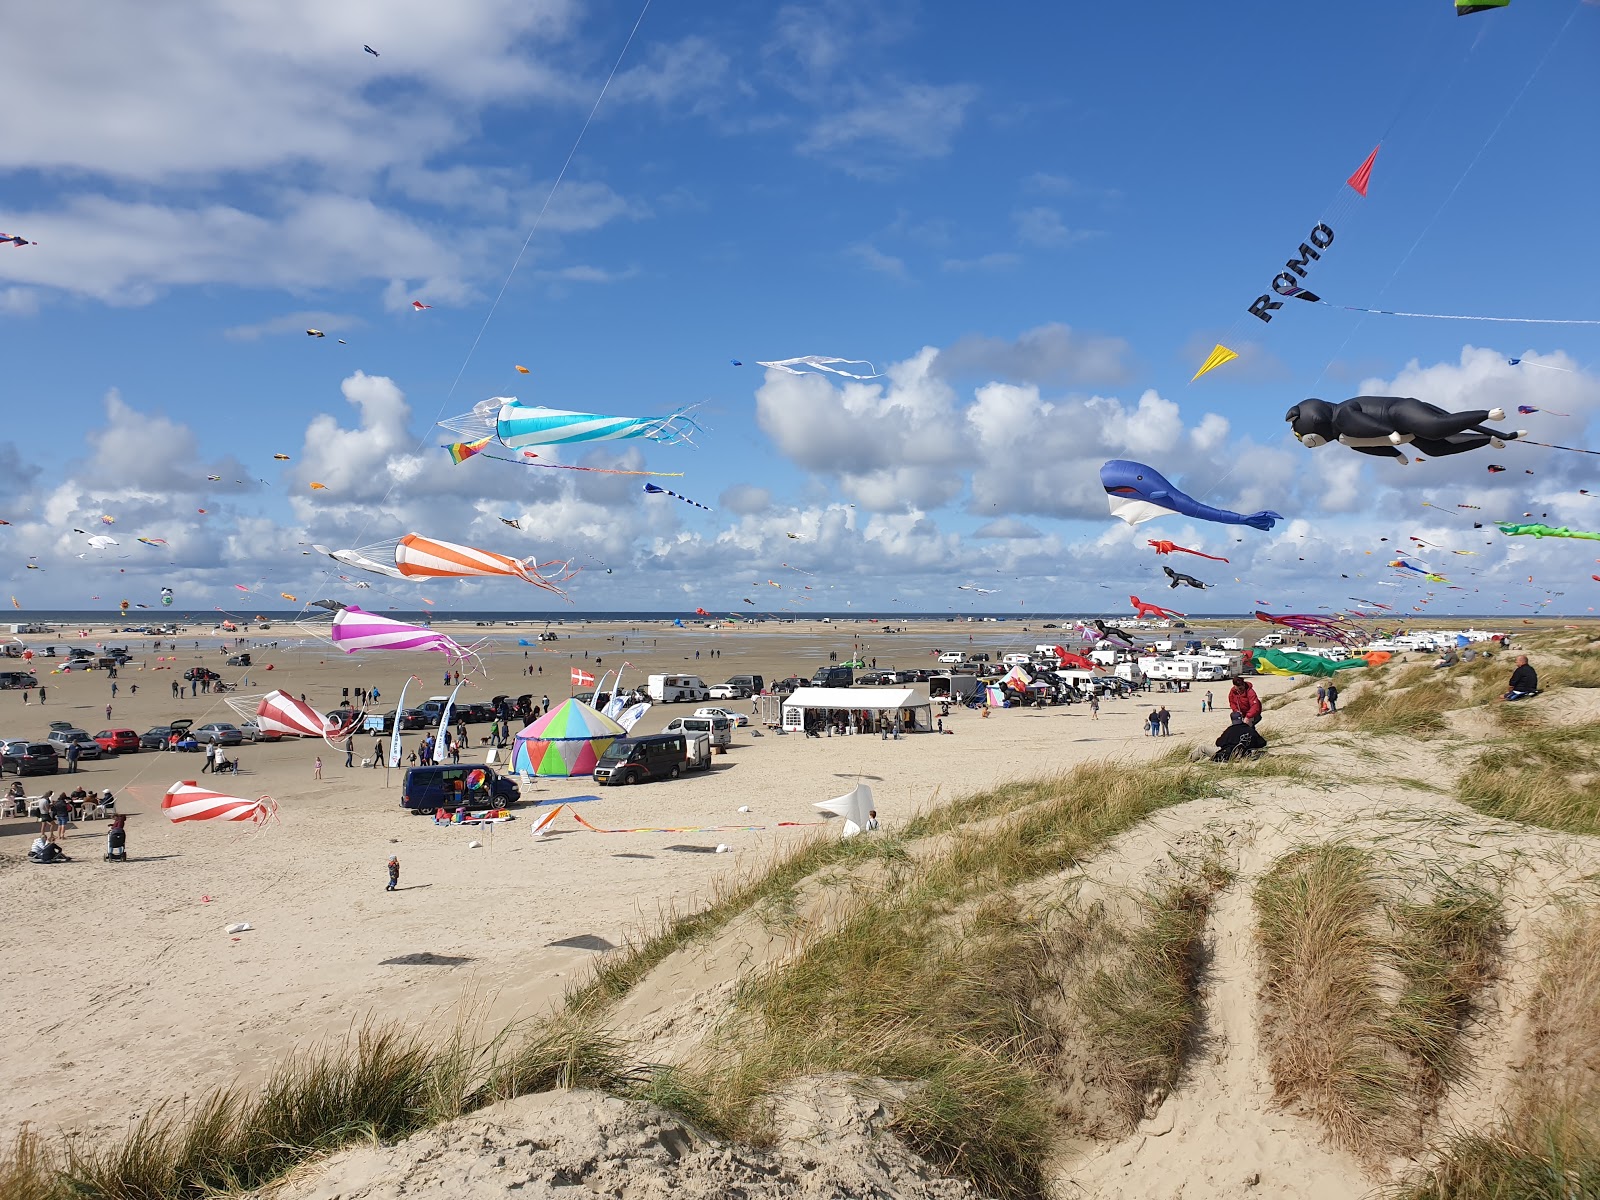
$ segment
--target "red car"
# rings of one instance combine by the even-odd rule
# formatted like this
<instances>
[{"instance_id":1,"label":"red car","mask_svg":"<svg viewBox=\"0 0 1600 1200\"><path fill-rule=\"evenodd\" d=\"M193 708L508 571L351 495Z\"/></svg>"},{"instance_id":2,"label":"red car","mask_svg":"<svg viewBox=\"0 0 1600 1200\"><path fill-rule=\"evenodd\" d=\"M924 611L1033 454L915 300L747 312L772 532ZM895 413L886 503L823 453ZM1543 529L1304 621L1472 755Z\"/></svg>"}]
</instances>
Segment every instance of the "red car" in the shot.
<instances>
[{"instance_id":1,"label":"red car","mask_svg":"<svg viewBox=\"0 0 1600 1200\"><path fill-rule=\"evenodd\" d=\"M93 739L99 746L103 752L119 754L126 753L136 753L140 748L140 736L134 729L105 729L94 735Z\"/></svg>"}]
</instances>

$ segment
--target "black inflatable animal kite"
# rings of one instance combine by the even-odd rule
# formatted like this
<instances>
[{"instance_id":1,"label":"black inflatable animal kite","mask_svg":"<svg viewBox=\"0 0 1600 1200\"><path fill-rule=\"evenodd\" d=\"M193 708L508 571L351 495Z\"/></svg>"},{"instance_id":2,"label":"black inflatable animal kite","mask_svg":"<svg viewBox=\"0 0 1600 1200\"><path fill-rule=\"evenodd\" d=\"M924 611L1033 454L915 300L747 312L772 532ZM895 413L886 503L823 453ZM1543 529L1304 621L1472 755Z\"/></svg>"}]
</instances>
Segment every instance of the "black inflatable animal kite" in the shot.
<instances>
[{"instance_id":1,"label":"black inflatable animal kite","mask_svg":"<svg viewBox=\"0 0 1600 1200\"><path fill-rule=\"evenodd\" d=\"M1176 571L1170 567L1164 566L1162 568L1169 580L1169 588L1175 589L1181 585L1186 585L1190 587L1205 590L1209 585L1190 575Z\"/></svg>"},{"instance_id":2,"label":"black inflatable animal kite","mask_svg":"<svg viewBox=\"0 0 1600 1200\"><path fill-rule=\"evenodd\" d=\"M1360 396L1334 404L1311 397L1287 411L1285 418L1298 440L1310 449L1336 441L1364 454L1394 458L1406 464L1408 456L1397 447L1407 445L1429 457L1443 457L1490 446L1502 449L1506 443L1526 435L1526 430L1504 431L1488 428L1483 422L1504 420L1505 414L1502 409L1476 410L1453 413L1415 398Z\"/></svg>"}]
</instances>

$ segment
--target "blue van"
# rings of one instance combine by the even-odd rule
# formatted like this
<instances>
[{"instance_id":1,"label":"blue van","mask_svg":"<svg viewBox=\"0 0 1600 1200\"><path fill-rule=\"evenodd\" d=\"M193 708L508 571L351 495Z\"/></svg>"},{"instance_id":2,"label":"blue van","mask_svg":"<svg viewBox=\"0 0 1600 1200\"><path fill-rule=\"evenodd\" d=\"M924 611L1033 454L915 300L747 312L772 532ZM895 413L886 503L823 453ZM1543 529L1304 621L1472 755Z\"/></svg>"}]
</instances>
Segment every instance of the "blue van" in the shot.
<instances>
[{"instance_id":1,"label":"blue van","mask_svg":"<svg viewBox=\"0 0 1600 1200\"><path fill-rule=\"evenodd\" d=\"M402 786L401 807L414 812L434 812L441 808L451 810L464 806L470 809L489 809L512 806L520 801L520 790L513 779L499 775L493 768L482 764L457 764L451 765L416 767L408 769ZM476 773L481 773L481 778L468 782Z\"/></svg>"}]
</instances>

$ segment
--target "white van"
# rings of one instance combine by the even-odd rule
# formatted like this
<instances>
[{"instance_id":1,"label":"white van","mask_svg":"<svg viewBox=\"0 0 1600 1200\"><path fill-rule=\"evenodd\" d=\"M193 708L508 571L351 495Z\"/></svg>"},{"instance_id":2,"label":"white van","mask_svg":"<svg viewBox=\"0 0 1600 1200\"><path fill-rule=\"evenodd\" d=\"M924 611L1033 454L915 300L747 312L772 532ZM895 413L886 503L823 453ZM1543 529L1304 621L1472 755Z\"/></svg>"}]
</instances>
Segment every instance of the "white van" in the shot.
<instances>
[{"instance_id":1,"label":"white van","mask_svg":"<svg viewBox=\"0 0 1600 1200\"><path fill-rule=\"evenodd\" d=\"M1232 637L1225 637L1217 639L1217 646L1221 649L1227 651L1241 651L1244 647L1242 638Z\"/></svg>"},{"instance_id":2,"label":"white van","mask_svg":"<svg viewBox=\"0 0 1600 1200\"><path fill-rule=\"evenodd\" d=\"M732 745L733 735L733 723L726 717L691 717L675 718L664 727L663 733L682 733L691 740L697 735L708 736L713 747L728 747Z\"/></svg>"},{"instance_id":3,"label":"white van","mask_svg":"<svg viewBox=\"0 0 1600 1200\"><path fill-rule=\"evenodd\" d=\"M1019 666L1026 667L1030 665L1032 661L1031 655L1020 653L1008 653L1002 657L1002 665L1009 667Z\"/></svg>"},{"instance_id":4,"label":"white van","mask_svg":"<svg viewBox=\"0 0 1600 1200\"><path fill-rule=\"evenodd\" d=\"M947 652L939 655L938 661L943 664L962 664L965 660L965 655L958 652Z\"/></svg>"},{"instance_id":5,"label":"white van","mask_svg":"<svg viewBox=\"0 0 1600 1200\"><path fill-rule=\"evenodd\" d=\"M649 675L647 679L646 692L652 701L660 703L694 702L702 703L710 699L709 688L700 677L693 675Z\"/></svg>"},{"instance_id":6,"label":"white van","mask_svg":"<svg viewBox=\"0 0 1600 1200\"><path fill-rule=\"evenodd\" d=\"M1258 647L1271 647L1283 645L1285 640L1282 634L1272 633L1264 636L1256 641L1255 645Z\"/></svg>"}]
</instances>

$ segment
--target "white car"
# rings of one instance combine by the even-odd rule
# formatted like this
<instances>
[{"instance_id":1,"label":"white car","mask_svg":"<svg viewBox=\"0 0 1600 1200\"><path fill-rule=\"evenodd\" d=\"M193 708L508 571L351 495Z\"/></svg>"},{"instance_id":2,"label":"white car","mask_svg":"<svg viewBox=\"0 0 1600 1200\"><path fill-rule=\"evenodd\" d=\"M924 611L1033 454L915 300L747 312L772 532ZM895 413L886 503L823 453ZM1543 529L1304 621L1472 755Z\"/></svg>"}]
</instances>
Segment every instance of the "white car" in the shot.
<instances>
[{"instance_id":1,"label":"white car","mask_svg":"<svg viewBox=\"0 0 1600 1200\"><path fill-rule=\"evenodd\" d=\"M741 690L730 684L715 684L708 689L708 698L716 700L731 700L742 699Z\"/></svg>"},{"instance_id":2,"label":"white car","mask_svg":"<svg viewBox=\"0 0 1600 1200\"><path fill-rule=\"evenodd\" d=\"M693 715L697 717L723 717L727 719L736 727L748 726L750 722L747 715L719 707L703 707L695 710Z\"/></svg>"}]
</instances>

